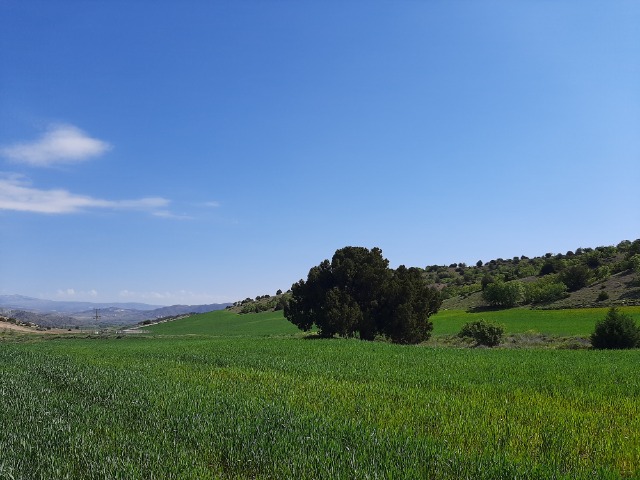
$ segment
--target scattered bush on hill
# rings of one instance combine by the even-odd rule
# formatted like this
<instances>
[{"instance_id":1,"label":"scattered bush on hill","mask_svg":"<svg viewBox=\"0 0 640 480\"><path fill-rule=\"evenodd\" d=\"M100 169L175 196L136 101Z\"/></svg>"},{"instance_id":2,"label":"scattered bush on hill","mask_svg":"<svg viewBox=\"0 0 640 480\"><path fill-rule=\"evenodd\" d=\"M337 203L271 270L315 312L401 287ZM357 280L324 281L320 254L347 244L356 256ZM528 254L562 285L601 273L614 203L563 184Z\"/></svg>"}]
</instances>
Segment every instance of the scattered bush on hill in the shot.
<instances>
[{"instance_id":1,"label":"scattered bush on hill","mask_svg":"<svg viewBox=\"0 0 640 480\"><path fill-rule=\"evenodd\" d=\"M243 300L235 302L233 305L226 307L226 309L236 311L241 314L245 314L258 313L268 311L275 311L282 310L288 299L289 294L283 294L281 289L279 289L274 296L267 294L257 296L253 299L248 297Z\"/></svg>"},{"instance_id":2,"label":"scattered bush on hill","mask_svg":"<svg viewBox=\"0 0 640 480\"><path fill-rule=\"evenodd\" d=\"M595 269L594 273L595 277L598 281L606 280L610 277L612 272L610 267L605 265L606 266L601 266Z\"/></svg>"},{"instance_id":3,"label":"scattered bush on hill","mask_svg":"<svg viewBox=\"0 0 640 480\"><path fill-rule=\"evenodd\" d=\"M575 291L588 285L594 275L588 266L581 264L569 266L560 273L560 279L567 287L569 291Z\"/></svg>"},{"instance_id":4,"label":"scattered bush on hill","mask_svg":"<svg viewBox=\"0 0 640 480\"><path fill-rule=\"evenodd\" d=\"M525 294L524 292L525 303L539 304L542 303L549 303L567 297L567 287L564 283L560 282L557 275L547 275L534 282L529 283L524 286Z\"/></svg>"},{"instance_id":5,"label":"scattered bush on hill","mask_svg":"<svg viewBox=\"0 0 640 480\"><path fill-rule=\"evenodd\" d=\"M515 306L523 299L524 293L524 287L522 283L518 281L505 282L497 281L487 285L483 291L482 296L490 305L503 308L510 308Z\"/></svg>"},{"instance_id":6,"label":"scattered bush on hill","mask_svg":"<svg viewBox=\"0 0 640 480\"><path fill-rule=\"evenodd\" d=\"M630 269L634 271L637 275L636 276L636 285L640 284L640 254L635 254L629 258L629 263Z\"/></svg>"},{"instance_id":7,"label":"scattered bush on hill","mask_svg":"<svg viewBox=\"0 0 640 480\"><path fill-rule=\"evenodd\" d=\"M555 260L551 259L547 259L542 265L539 272L539 276L543 276L551 274L556 273L560 270L559 262Z\"/></svg>"},{"instance_id":8,"label":"scattered bush on hill","mask_svg":"<svg viewBox=\"0 0 640 480\"><path fill-rule=\"evenodd\" d=\"M504 333L504 325L482 319L475 321L469 322L464 325L458 334L458 337L463 338L470 338L477 342L475 344L491 347L499 345L500 342Z\"/></svg>"},{"instance_id":9,"label":"scattered bush on hill","mask_svg":"<svg viewBox=\"0 0 640 480\"><path fill-rule=\"evenodd\" d=\"M247 303L243 305L239 313L243 314L254 313L258 313L271 310L275 306L274 302L262 302L254 301L256 302Z\"/></svg>"},{"instance_id":10,"label":"scattered bush on hill","mask_svg":"<svg viewBox=\"0 0 640 480\"><path fill-rule=\"evenodd\" d=\"M382 335L397 343L418 343L428 339L433 327L428 318L438 310L442 301L438 290L429 287L421 269L400 267L396 270L390 269L379 248L346 247L336 251L331 261L325 260L310 270L306 281L301 280L293 285L291 297L284 310L285 317L303 331L309 331L315 324L324 338L338 335L346 337L357 336L364 340L372 340L378 335Z\"/></svg>"},{"instance_id":11,"label":"scattered bush on hill","mask_svg":"<svg viewBox=\"0 0 640 480\"><path fill-rule=\"evenodd\" d=\"M613 306L608 312L605 318L596 323L595 329L591 336L591 343L594 348L601 349L624 349L640 347L640 327L638 327L630 315L623 313Z\"/></svg>"},{"instance_id":12,"label":"scattered bush on hill","mask_svg":"<svg viewBox=\"0 0 640 480\"><path fill-rule=\"evenodd\" d=\"M278 311L283 310L285 309L288 303L288 296L281 295L278 299L274 308L274 311Z\"/></svg>"},{"instance_id":13,"label":"scattered bush on hill","mask_svg":"<svg viewBox=\"0 0 640 480\"><path fill-rule=\"evenodd\" d=\"M637 255L635 254L640 254L640 239L637 239L630 243L627 253L630 256Z\"/></svg>"},{"instance_id":14,"label":"scattered bush on hill","mask_svg":"<svg viewBox=\"0 0 640 480\"><path fill-rule=\"evenodd\" d=\"M482 277L481 282L481 289L484 291L488 285L494 282L495 282L495 278L491 276L491 275L487 273Z\"/></svg>"}]
</instances>

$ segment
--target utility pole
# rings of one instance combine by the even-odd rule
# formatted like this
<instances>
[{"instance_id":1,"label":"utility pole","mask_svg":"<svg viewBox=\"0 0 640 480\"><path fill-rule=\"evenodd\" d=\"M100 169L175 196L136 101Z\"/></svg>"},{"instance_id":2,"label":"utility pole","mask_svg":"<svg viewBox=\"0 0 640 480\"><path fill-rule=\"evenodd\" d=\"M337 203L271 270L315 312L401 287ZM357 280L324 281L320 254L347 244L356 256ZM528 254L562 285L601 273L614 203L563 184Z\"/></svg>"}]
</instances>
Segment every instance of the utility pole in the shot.
<instances>
[{"instance_id":1,"label":"utility pole","mask_svg":"<svg viewBox=\"0 0 640 480\"><path fill-rule=\"evenodd\" d=\"M99 309L95 307L94 311L95 329L99 329L99 325L98 322L101 317L99 313ZM100 330L96 330L96 333L100 332L98 331Z\"/></svg>"}]
</instances>

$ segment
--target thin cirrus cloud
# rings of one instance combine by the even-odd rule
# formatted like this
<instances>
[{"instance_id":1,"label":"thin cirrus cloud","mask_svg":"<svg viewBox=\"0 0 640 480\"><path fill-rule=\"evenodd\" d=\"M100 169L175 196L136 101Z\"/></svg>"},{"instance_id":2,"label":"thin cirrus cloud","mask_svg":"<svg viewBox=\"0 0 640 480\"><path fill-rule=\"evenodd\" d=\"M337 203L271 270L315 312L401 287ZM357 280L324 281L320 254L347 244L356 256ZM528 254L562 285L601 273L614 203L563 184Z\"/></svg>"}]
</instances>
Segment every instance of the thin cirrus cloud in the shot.
<instances>
[{"instance_id":1,"label":"thin cirrus cloud","mask_svg":"<svg viewBox=\"0 0 640 480\"><path fill-rule=\"evenodd\" d=\"M222 303L229 300L208 293L183 290L169 292L145 291L133 291L125 289L119 292L119 297L128 299L131 298L139 299L167 304L185 303L190 304L213 303Z\"/></svg>"},{"instance_id":2,"label":"thin cirrus cloud","mask_svg":"<svg viewBox=\"0 0 640 480\"><path fill-rule=\"evenodd\" d=\"M111 144L89 136L77 127L67 124L52 125L47 132L40 138L34 141L25 143L18 143L0 148L0 155L14 162L37 167L46 167L61 164L79 163L100 155L111 149Z\"/></svg>"},{"instance_id":3,"label":"thin cirrus cloud","mask_svg":"<svg viewBox=\"0 0 640 480\"><path fill-rule=\"evenodd\" d=\"M50 214L63 214L74 213L94 209L129 210L145 211L155 215L167 211L166 207L170 204L169 200L159 197L152 197L130 200L104 200L85 195L75 194L63 189L56 189L44 190L33 187L21 175L10 175L4 178L0 177L0 210L6 210Z\"/></svg>"},{"instance_id":4,"label":"thin cirrus cloud","mask_svg":"<svg viewBox=\"0 0 640 480\"><path fill-rule=\"evenodd\" d=\"M193 217L188 215L182 214L177 214L167 210L157 210L152 212L153 216L164 218L178 220L192 220L195 218Z\"/></svg>"},{"instance_id":5,"label":"thin cirrus cloud","mask_svg":"<svg viewBox=\"0 0 640 480\"><path fill-rule=\"evenodd\" d=\"M72 288L68 288L66 289L59 289L56 294L57 297L62 297L66 298L71 297L82 296L97 297L99 293L94 289L87 291L78 291Z\"/></svg>"},{"instance_id":6,"label":"thin cirrus cloud","mask_svg":"<svg viewBox=\"0 0 640 480\"><path fill-rule=\"evenodd\" d=\"M185 220L193 217L173 213L168 208L170 201L161 197L151 197L129 200L107 200L86 195L76 194L64 189L42 189L34 187L21 175L0 172L0 210L27 212L46 214L66 214L99 209L144 211L156 217ZM70 124L58 124L51 126L41 138L32 142L18 143L0 148L0 156L14 162L36 167L47 167L63 164L78 163L100 155L112 148L107 142L90 137L80 129Z\"/></svg>"}]
</instances>

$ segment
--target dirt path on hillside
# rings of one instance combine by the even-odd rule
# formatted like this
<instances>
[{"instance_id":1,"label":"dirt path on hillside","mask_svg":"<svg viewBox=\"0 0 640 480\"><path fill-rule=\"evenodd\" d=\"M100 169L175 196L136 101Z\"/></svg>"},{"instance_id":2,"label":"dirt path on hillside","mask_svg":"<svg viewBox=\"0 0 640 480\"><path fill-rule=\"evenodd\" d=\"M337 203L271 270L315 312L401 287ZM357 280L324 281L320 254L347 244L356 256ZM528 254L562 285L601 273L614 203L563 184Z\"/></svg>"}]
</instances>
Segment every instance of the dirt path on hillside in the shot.
<instances>
[{"instance_id":1,"label":"dirt path on hillside","mask_svg":"<svg viewBox=\"0 0 640 480\"><path fill-rule=\"evenodd\" d=\"M15 331L25 333L48 334L58 334L66 332L60 329L42 330L37 330L36 328L13 324L8 322L0 321L0 333L7 330Z\"/></svg>"}]
</instances>

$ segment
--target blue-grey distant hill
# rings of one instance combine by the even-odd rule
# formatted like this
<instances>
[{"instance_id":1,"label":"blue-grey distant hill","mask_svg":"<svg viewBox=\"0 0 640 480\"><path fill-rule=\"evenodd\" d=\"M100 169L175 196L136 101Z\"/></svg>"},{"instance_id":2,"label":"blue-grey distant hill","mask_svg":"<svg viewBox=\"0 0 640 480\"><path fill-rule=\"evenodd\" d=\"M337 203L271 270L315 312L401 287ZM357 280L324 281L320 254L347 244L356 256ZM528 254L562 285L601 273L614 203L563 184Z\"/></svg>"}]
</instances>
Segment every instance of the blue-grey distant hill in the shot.
<instances>
[{"instance_id":1,"label":"blue-grey distant hill","mask_svg":"<svg viewBox=\"0 0 640 480\"><path fill-rule=\"evenodd\" d=\"M54 301L18 295L0 295L0 312L20 320L51 327L92 325L111 326L134 324L146 320L153 320L164 317L193 313L204 313L222 309L231 304L184 305L162 306L139 303L103 303ZM96 309L98 309L99 319L95 319Z\"/></svg>"},{"instance_id":2,"label":"blue-grey distant hill","mask_svg":"<svg viewBox=\"0 0 640 480\"><path fill-rule=\"evenodd\" d=\"M0 295L0 308L9 309L16 309L37 312L50 313L54 312L65 313L77 313L96 308L116 308L136 310L153 310L163 307L159 305L152 305L141 303L102 303L67 301L56 301L36 298L20 295Z\"/></svg>"}]
</instances>

